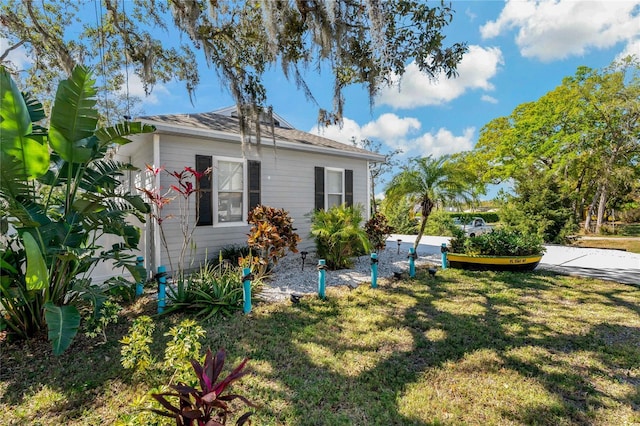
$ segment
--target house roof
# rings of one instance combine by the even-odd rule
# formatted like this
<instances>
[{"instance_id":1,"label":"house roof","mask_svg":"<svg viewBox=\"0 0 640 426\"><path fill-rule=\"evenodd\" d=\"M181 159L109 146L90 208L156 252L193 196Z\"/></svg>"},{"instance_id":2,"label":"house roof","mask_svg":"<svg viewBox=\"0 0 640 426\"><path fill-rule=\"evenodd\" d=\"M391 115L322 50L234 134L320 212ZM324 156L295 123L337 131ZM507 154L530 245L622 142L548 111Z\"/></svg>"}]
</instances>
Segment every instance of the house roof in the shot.
<instances>
[{"instance_id":1,"label":"house roof","mask_svg":"<svg viewBox=\"0 0 640 426\"><path fill-rule=\"evenodd\" d=\"M138 119L146 123L155 125L158 132L180 135L186 135L220 139L240 142L240 126L238 118L219 114L212 112L207 113L159 115L139 117ZM296 150L321 152L336 155L359 158L377 162L384 161L384 156L379 154L317 135L291 128L281 127L274 127L275 140L278 147L288 148ZM261 127L261 142L266 145L274 138L269 125L265 125Z\"/></svg>"}]
</instances>

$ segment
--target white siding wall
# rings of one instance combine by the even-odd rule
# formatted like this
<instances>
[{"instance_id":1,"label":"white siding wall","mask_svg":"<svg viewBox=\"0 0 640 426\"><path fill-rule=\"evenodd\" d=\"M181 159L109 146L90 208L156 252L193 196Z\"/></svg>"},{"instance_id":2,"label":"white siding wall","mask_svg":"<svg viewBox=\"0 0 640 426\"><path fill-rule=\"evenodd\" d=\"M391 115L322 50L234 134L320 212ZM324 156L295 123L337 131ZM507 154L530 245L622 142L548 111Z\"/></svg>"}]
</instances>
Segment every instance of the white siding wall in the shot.
<instances>
[{"instance_id":1,"label":"white siding wall","mask_svg":"<svg viewBox=\"0 0 640 426\"><path fill-rule=\"evenodd\" d=\"M353 169L354 204L361 204L366 210L367 200L367 161L351 158L289 150L279 147L275 153L271 144L265 142L259 150L254 146L247 147L245 159L261 161L261 198L262 204L287 210L295 221L294 225L303 240L299 247L306 248L313 246L313 241L309 239L310 222L306 216L314 207L314 166ZM160 135L160 163L168 171L183 170L185 166L195 167L195 155L205 155L243 158L243 153L239 143L224 142L167 135ZM233 244L245 244L250 227L245 223L234 225L227 224L208 226L198 226L194 234L195 253L187 256L186 267L196 267L206 257L216 257L221 247ZM174 264L178 258L183 236L179 229L179 206L177 198L165 208L164 215L172 214L174 217L165 221L163 225ZM164 172L160 185L165 189L176 182ZM189 211L192 224L195 219L195 197L191 196ZM149 157L149 152L132 159L138 167L144 167L142 160ZM162 261L168 268L168 260L163 249Z\"/></svg>"},{"instance_id":2,"label":"white siding wall","mask_svg":"<svg viewBox=\"0 0 640 426\"><path fill-rule=\"evenodd\" d=\"M121 162L129 162L143 168L145 163L152 163L152 145L146 141L142 139L131 144L136 146L136 151L130 150L124 154L117 153L114 159ZM120 275L129 276L128 270L124 269L115 270L112 262L107 263L101 261L90 274L94 282L102 282L111 277ZM133 224L140 227L141 233L141 237L139 245L139 250L133 253L136 256L143 256L146 262L151 258L151 254L147 251L150 247L149 240L149 224L139 222L134 216L129 220ZM130 191L135 193L135 188L141 185L139 179L142 175L138 172L130 171L124 178L122 183L124 187ZM103 247L109 247L114 244L122 242L122 238L107 235L99 237L97 244ZM126 154L132 153L131 157Z\"/></svg>"}]
</instances>

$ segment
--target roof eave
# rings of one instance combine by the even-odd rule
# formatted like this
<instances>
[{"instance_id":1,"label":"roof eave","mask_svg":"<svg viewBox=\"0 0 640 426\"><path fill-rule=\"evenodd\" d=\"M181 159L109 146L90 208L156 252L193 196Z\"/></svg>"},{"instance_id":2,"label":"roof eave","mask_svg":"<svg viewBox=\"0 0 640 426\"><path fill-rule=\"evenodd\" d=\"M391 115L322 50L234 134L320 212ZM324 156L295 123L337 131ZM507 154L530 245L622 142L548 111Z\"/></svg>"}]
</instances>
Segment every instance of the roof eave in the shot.
<instances>
[{"instance_id":1,"label":"roof eave","mask_svg":"<svg viewBox=\"0 0 640 426\"><path fill-rule=\"evenodd\" d=\"M143 118L139 121L156 126L156 132L175 135L199 137L209 139L215 139L235 143L241 143L240 134L225 132L215 130L181 126L156 121ZM360 159L375 162L385 162L385 156L380 154L369 152L365 153L361 152L344 151L336 148L327 147L309 144L298 143L276 139L276 144L278 148L284 148L299 151L320 153Z\"/></svg>"}]
</instances>

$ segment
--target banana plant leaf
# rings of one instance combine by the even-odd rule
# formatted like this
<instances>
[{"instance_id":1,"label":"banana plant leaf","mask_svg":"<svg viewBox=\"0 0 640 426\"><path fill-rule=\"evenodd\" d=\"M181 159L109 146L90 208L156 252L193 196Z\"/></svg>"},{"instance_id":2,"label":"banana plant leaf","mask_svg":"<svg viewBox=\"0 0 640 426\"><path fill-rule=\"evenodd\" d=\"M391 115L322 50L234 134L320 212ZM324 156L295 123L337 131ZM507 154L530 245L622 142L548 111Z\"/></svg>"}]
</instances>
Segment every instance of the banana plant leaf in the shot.
<instances>
[{"instance_id":1,"label":"banana plant leaf","mask_svg":"<svg viewBox=\"0 0 640 426\"><path fill-rule=\"evenodd\" d=\"M41 290L45 288L48 283L48 270L45 261L38 244L34 237L28 232L24 232L22 236L23 244L25 248L27 261L25 278L27 290Z\"/></svg>"},{"instance_id":2,"label":"banana plant leaf","mask_svg":"<svg viewBox=\"0 0 640 426\"><path fill-rule=\"evenodd\" d=\"M71 163L84 163L91 159L93 152L91 145L98 122L98 113L95 108L96 100L96 91L93 86L95 82L86 68L82 66L76 66L70 77L59 84L51 114L51 121L49 133L50 144L61 158Z\"/></svg>"},{"instance_id":3,"label":"banana plant leaf","mask_svg":"<svg viewBox=\"0 0 640 426\"><path fill-rule=\"evenodd\" d=\"M44 304L44 312L48 330L48 337L52 344L53 352L56 356L61 354L70 346L78 331L81 319L80 313L76 307L71 305L61 306L57 306L50 302Z\"/></svg>"},{"instance_id":4,"label":"banana plant leaf","mask_svg":"<svg viewBox=\"0 0 640 426\"><path fill-rule=\"evenodd\" d=\"M47 172L49 165L49 150L42 135L32 135L33 128L29 109L21 93L5 68L0 66L0 150L9 156L2 156L2 163L0 167L10 167L10 158L17 159L22 167L22 176L15 176L19 179L23 177L27 179L37 178Z\"/></svg>"}]
</instances>

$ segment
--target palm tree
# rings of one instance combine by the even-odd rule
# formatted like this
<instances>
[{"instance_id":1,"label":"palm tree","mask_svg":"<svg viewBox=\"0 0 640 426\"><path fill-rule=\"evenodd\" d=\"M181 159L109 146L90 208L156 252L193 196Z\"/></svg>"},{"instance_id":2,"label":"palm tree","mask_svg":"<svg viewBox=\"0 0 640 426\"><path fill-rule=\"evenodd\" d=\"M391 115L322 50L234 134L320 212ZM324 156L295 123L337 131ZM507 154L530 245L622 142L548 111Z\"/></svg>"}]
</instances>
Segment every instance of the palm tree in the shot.
<instances>
[{"instance_id":1,"label":"palm tree","mask_svg":"<svg viewBox=\"0 0 640 426\"><path fill-rule=\"evenodd\" d=\"M401 172L394 176L385 189L385 194L392 202L407 197L415 205L419 205L421 210L421 223L418 235L414 244L414 250L417 248L424 231L428 218L432 211L438 204L466 202L470 202L474 198L475 190L474 181L466 170L453 162L450 156L445 156L435 159L430 156L411 159Z\"/></svg>"}]
</instances>

